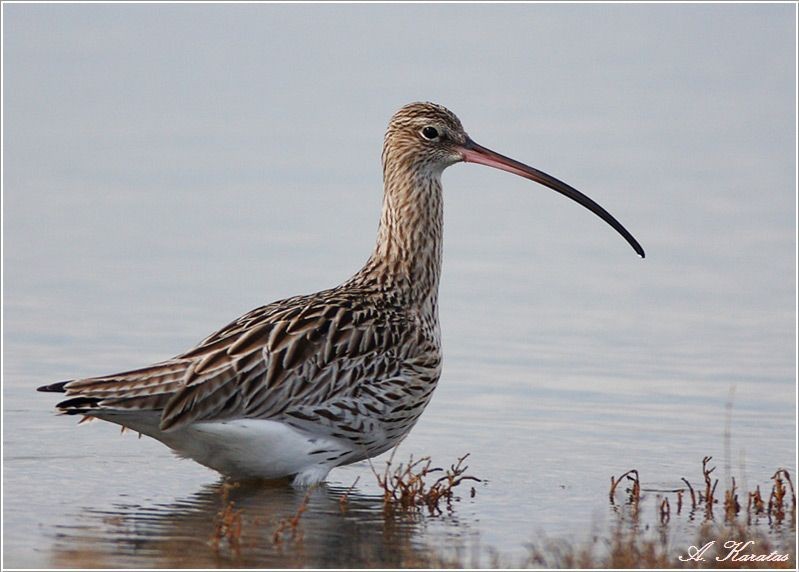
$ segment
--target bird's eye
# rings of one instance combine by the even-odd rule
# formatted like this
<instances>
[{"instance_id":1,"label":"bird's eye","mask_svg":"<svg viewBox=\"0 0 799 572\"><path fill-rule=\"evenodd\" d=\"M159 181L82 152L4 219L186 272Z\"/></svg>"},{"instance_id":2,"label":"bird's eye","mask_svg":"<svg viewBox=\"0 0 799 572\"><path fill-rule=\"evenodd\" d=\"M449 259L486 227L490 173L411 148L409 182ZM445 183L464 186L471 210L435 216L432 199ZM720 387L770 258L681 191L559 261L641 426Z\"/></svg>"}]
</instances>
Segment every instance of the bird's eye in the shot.
<instances>
[{"instance_id":1,"label":"bird's eye","mask_svg":"<svg viewBox=\"0 0 799 572\"><path fill-rule=\"evenodd\" d=\"M439 134L438 130L434 127L430 126L426 126L420 131L423 137L428 140L434 140L438 138Z\"/></svg>"}]
</instances>

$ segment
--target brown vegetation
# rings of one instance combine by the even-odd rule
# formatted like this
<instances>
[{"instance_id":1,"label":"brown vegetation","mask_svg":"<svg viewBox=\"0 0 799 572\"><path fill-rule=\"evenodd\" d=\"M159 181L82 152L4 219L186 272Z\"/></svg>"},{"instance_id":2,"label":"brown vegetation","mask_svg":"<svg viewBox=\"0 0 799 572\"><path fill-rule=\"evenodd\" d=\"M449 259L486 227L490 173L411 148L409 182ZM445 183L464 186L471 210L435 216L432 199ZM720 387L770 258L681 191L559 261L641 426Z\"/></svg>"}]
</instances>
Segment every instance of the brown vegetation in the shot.
<instances>
[{"instance_id":1,"label":"brown vegetation","mask_svg":"<svg viewBox=\"0 0 799 572\"><path fill-rule=\"evenodd\" d=\"M407 512L417 511L425 506L431 516L442 514L441 504L444 500L447 511L452 511L452 500L459 500L454 495L454 489L465 481L481 482L478 478L465 474L469 467L463 464L469 454L462 456L434 482L428 486L427 480L430 475L442 472L442 468L433 468L430 457L423 457L415 461L411 457L407 463L401 463L392 470L393 453L381 475L372 468L377 481L383 492L384 513L391 515L398 511ZM470 493L473 497L475 493L473 488Z\"/></svg>"},{"instance_id":2,"label":"brown vegetation","mask_svg":"<svg viewBox=\"0 0 799 572\"><path fill-rule=\"evenodd\" d=\"M708 466L713 457L705 456L702 461L702 470L705 486L704 492L696 493L694 488L685 477L680 478L688 487L668 490L642 488L638 471L634 469L627 471L617 479L612 476L609 496L611 505L616 505L616 492L619 485L625 478L633 484L626 490L628 494L626 503L630 506L632 511L637 511L641 498L641 492L672 493L676 495L677 513L681 513L683 496L687 491L690 495L692 514L699 506L703 507L705 520L714 521L714 506L719 502L715 495L718 479L712 479L711 475L716 468ZM786 517L786 510L790 512L791 523L795 527L796 517L796 498L790 474L785 468L779 468L770 479L774 481L767 508L764 502L758 485L754 491L747 492L748 500L746 510L747 517L751 523L751 515L766 514L771 522L781 523ZM741 512L742 507L739 501L738 488L735 478L731 477L731 487L724 491L724 510L725 520L733 522ZM668 498L664 498L660 504L662 521L664 513L668 514ZM787 497L790 491L790 503Z\"/></svg>"},{"instance_id":3,"label":"brown vegetation","mask_svg":"<svg viewBox=\"0 0 799 572\"><path fill-rule=\"evenodd\" d=\"M242 511L234 509L235 503L229 499L230 491L239 485L236 483L225 483L221 486L220 493L222 508L217 514L214 525L214 531L210 537L209 542L214 552L219 554L221 547L221 543L223 539L227 540L227 544L232 554L236 556L240 554L240 540L242 529Z\"/></svg>"},{"instance_id":4,"label":"brown vegetation","mask_svg":"<svg viewBox=\"0 0 799 572\"><path fill-rule=\"evenodd\" d=\"M303 534L299 527L301 518L307 509L311 493L309 491L304 497L297 510L293 516L281 519L272 536L273 543L277 545L283 542L287 539L293 542L301 542L303 538Z\"/></svg>"}]
</instances>

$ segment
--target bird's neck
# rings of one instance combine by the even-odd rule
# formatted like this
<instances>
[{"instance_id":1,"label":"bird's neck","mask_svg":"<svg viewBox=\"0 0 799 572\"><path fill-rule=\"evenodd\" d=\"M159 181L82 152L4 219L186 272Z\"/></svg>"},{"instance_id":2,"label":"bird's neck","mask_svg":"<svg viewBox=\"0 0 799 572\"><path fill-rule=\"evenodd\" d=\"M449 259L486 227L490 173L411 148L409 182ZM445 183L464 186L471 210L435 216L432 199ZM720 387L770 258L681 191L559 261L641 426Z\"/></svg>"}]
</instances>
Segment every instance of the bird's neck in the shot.
<instances>
[{"instance_id":1,"label":"bird's neck","mask_svg":"<svg viewBox=\"0 0 799 572\"><path fill-rule=\"evenodd\" d=\"M370 280L384 289L400 296L401 300L432 312L436 312L442 254L443 216L441 171L394 164L390 161L384 164L384 184L385 190L377 241L373 253L362 272L370 276Z\"/></svg>"}]
</instances>

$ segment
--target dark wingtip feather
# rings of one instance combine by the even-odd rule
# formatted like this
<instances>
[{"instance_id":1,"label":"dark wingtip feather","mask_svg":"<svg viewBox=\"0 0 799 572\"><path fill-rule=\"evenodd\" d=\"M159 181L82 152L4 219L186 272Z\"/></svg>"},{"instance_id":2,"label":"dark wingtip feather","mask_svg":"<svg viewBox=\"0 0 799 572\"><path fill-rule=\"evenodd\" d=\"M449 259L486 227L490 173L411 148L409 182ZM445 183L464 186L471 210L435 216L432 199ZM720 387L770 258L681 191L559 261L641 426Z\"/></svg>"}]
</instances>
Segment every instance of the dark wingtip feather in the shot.
<instances>
[{"instance_id":1,"label":"dark wingtip feather","mask_svg":"<svg viewBox=\"0 0 799 572\"><path fill-rule=\"evenodd\" d=\"M65 386L73 380L67 380L38 387L36 391L43 392L55 392L62 393L66 392Z\"/></svg>"},{"instance_id":2,"label":"dark wingtip feather","mask_svg":"<svg viewBox=\"0 0 799 572\"><path fill-rule=\"evenodd\" d=\"M76 397L58 403L55 407L64 413L69 414L84 414L89 410L96 409L100 400L98 398L82 397Z\"/></svg>"}]
</instances>

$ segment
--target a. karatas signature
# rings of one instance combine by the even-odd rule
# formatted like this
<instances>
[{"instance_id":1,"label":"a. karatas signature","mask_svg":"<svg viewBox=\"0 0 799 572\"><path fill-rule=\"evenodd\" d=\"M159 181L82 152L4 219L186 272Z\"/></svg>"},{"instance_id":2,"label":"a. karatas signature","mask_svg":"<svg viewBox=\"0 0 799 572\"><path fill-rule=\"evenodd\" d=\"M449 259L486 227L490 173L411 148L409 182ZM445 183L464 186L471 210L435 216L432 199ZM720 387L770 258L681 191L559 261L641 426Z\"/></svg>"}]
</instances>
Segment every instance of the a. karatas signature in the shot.
<instances>
[{"instance_id":1,"label":"a. karatas signature","mask_svg":"<svg viewBox=\"0 0 799 572\"><path fill-rule=\"evenodd\" d=\"M790 559L788 554L781 554L775 551L768 554L756 553L751 550L756 541L737 541L731 540L725 542L723 546L726 552L716 555L715 560L721 562L784 562ZM691 561L701 562L705 560L704 555L717 541L710 541L701 547L693 546L688 547L688 554L678 556L679 560L684 562Z\"/></svg>"}]
</instances>

